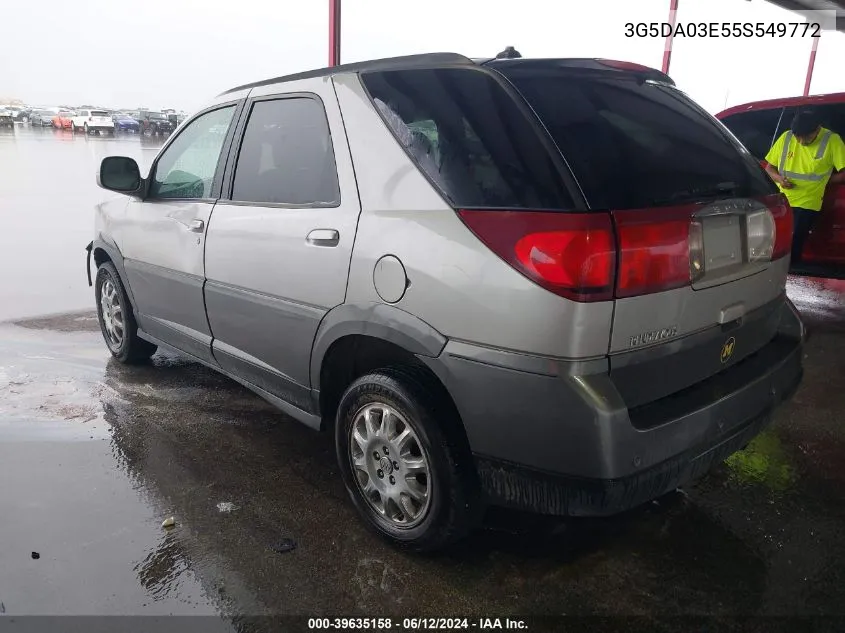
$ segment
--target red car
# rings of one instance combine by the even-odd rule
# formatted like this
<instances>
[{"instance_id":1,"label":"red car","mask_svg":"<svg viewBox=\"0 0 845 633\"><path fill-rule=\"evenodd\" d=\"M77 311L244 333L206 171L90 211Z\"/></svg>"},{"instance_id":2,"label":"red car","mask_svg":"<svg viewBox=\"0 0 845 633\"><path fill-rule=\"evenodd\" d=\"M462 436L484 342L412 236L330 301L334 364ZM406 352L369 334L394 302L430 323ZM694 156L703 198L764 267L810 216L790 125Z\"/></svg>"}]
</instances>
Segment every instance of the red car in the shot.
<instances>
[{"instance_id":1,"label":"red car","mask_svg":"<svg viewBox=\"0 0 845 633\"><path fill-rule=\"evenodd\" d=\"M812 106L822 115L824 127L830 129L845 138L845 92L825 95L779 99L755 102L730 108L716 115L761 163L765 163L764 158L773 143L790 125L797 107ZM833 266L840 268L845 266L845 185L829 185L821 212L806 242L799 271L820 272L820 267L825 267L825 274L834 273L837 277L841 271L835 272L829 269Z\"/></svg>"},{"instance_id":2,"label":"red car","mask_svg":"<svg viewBox=\"0 0 845 633\"><path fill-rule=\"evenodd\" d=\"M66 111L62 111L53 117L52 122L54 128L59 129L72 129L72 117L75 116L75 112Z\"/></svg>"}]
</instances>

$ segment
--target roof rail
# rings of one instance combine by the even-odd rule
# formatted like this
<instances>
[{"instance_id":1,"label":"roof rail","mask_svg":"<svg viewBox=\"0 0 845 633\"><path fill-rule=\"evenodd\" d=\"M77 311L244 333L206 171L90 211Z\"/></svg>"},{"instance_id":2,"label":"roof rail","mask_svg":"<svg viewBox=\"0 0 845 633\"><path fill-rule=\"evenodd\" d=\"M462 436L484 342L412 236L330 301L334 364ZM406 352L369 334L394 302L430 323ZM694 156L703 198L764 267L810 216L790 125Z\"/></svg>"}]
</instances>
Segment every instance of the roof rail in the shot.
<instances>
[{"instance_id":1,"label":"roof rail","mask_svg":"<svg viewBox=\"0 0 845 633\"><path fill-rule=\"evenodd\" d=\"M432 53L380 59L346 64L318 69L287 75L246 84L224 91L219 96L233 93L241 90L279 83L311 78L329 76L340 73L391 70L436 66L474 64L472 60L465 56L454 53Z\"/></svg>"}]
</instances>

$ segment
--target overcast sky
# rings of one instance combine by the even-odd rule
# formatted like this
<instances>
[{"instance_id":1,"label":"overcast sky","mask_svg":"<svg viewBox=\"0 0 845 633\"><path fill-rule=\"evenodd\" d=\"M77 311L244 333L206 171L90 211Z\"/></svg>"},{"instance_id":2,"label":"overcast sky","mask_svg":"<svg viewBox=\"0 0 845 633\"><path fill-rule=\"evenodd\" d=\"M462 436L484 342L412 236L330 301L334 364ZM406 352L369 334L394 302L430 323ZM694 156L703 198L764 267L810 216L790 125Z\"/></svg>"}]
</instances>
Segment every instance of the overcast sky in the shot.
<instances>
[{"instance_id":1,"label":"overcast sky","mask_svg":"<svg viewBox=\"0 0 845 633\"><path fill-rule=\"evenodd\" d=\"M323 66L327 63L328 0L75 0L39 0L35 3L6 0L0 25L0 98L16 98L38 105L93 103L109 107L170 107L192 111L217 93L240 83ZM660 68L664 40L624 37L625 21L665 21L670 0L343 0L343 58L344 62L422 52L449 51L477 57L490 56L511 44L527 57L602 57L629 60ZM676 40L670 72L677 84L710 111L755 99L801 94L811 45L809 39L756 39ZM680 0L678 21L780 22L801 19L762 0ZM828 31L821 39L812 89L814 93L845 91L845 35Z\"/></svg>"}]
</instances>

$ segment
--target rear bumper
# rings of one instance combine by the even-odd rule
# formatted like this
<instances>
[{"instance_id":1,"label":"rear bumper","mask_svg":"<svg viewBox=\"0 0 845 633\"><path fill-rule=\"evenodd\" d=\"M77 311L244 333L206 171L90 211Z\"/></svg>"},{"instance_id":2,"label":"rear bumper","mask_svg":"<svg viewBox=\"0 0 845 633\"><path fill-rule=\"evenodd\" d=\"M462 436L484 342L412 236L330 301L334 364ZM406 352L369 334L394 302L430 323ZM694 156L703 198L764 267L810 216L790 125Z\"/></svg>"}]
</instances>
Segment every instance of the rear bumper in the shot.
<instances>
[{"instance_id":1,"label":"rear bumper","mask_svg":"<svg viewBox=\"0 0 845 633\"><path fill-rule=\"evenodd\" d=\"M547 360L533 368L544 373L528 373L526 357L519 357L520 370L514 368L515 359L477 353L465 346L449 344L431 366L452 394L463 420L484 493L488 503L559 515L593 516L614 514L654 499L705 473L709 468L743 447L769 423L774 408L792 394L801 382L803 326L795 308L788 301L780 307L780 324L774 339L756 353L723 372L647 407L660 422L647 428L635 427L624 401L611 379L604 360L591 363L563 363Z\"/></svg>"}]
</instances>

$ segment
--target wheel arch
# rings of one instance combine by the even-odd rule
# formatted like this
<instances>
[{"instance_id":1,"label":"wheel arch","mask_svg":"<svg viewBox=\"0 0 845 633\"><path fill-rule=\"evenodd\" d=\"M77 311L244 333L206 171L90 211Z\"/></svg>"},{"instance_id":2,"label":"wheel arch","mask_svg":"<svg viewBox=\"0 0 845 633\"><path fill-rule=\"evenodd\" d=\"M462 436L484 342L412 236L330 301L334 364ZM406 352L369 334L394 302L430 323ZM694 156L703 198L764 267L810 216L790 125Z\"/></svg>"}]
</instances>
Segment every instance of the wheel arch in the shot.
<instances>
[{"instance_id":1,"label":"wheel arch","mask_svg":"<svg viewBox=\"0 0 845 633\"><path fill-rule=\"evenodd\" d=\"M125 269L124 259L116 244L109 243L101 238L93 240L91 247L91 253L95 263L95 269L98 269L104 262L111 262L117 271L121 282L129 298L134 316L137 322L138 316L137 305L132 292Z\"/></svg>"},{"instance_id":2,"label":"wheel arch","mask_svg":"<svg viewBox=\"0 0 845 633\"><path fill-rule=\"evenodd\" d=\"M344 304L332 310L324 317L316 334L311 354L310 377L312 389L325 425L332 423L339 400L348 385L362 374L389 365L409 365L425 369L448 395L445 385L421 358L437 358L448 340L431 326L415 316L398 308L384 304Z\"/></svg>"}]
</instances>

